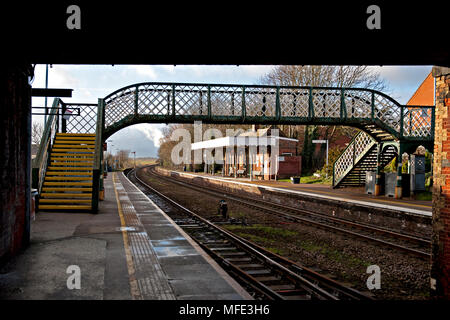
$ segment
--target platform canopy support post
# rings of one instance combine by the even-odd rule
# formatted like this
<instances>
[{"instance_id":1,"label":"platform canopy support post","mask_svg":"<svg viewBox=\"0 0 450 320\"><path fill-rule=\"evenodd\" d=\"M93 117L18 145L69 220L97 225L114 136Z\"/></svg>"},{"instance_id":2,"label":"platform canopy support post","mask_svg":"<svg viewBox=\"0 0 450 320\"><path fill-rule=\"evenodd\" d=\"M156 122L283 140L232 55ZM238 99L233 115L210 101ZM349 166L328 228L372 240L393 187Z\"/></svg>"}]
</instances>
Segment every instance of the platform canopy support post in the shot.
<instances>
[{"instance_id":1,"label":"platform canopy support post","mask_svg":"<svg viewBox=\"0 0 450 320\"><path fill-rule=\"evenodd\" d=\"M236 180L237 176L237 165L238 161L237 146L233 146L233 154L234 158L233 156L234 162L234 177Z\"/></svg>"},{"instance_id":2,"label":"platform canopy support post","mask_svg":"<svg viewBox=\"0 0 450 320\"><path fill-rule=\"evenodd\" d=\"M402 197L402 154L403 154L405 150L405 146L404 142L400 141L399 144L399 152L397 156L397 175L395 191L395 198L397 199L401 199Z\"/></svg>"},{"instance_id":3,"label":"platform canopy support post","mask_svg":"<svg viewBox=\"0 0 450 320\"><path fill-rule=\"evenodd\" d=\"M224 149L222 146L222 169L221 174L222 172L222 177L226 176L225 175L226 167L226 150L224 153Z\"/></svg>"},{"instance_id":4,"label":"platform canopy support post","mask_svg":"<svg viewBox=\"0 0 450 320\"><path fill-rule=\"evenodd\" d=\"M382 171L381 162L382 143L377 143L377 155L376 162L377 160L376 167L376 173L375 186L375 190L374 194L375 196L379 196L381 193L381 169Z\"/></svg>"},{"instance_id":5,"label":"platform canopy support post","mask_svg":"<svg viewBox=\"0 0 450 320\"><path fill-rule=\"evenodd\" d=\"M254 157L255 157L256 150L255 146L249 145L249 167L250 181L253 181L253 166L255 161Z\"/></svg>"}]
</instances>

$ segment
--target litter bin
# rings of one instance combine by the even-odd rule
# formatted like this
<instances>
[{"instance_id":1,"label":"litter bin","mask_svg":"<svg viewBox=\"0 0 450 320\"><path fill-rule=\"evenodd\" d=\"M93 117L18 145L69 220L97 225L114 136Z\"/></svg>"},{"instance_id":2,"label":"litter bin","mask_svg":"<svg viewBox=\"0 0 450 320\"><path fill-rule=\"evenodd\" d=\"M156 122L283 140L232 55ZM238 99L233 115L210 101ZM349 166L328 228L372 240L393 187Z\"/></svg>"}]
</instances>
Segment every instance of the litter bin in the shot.
<instances>
[{"instance_id":1,"label":"litter bin","mask_svg":"<svg viewBox=\"0 0 450 320\"><path fill-rule=\"evenodd\" d=\"M386 196L395 197L395 188L397 184L397 173L393 172L389 173L385 173L385 194ZM408 174L402 174L402 184L401 182L402 188L402 197L410 197L410 175Z\"/></svg>"},{"instance_id":2,"label":"litter bin","mask_svg":"<svg viewBox=\"0 0 450 320\"><path fill-rule=\"evenodd\" d=\"M385 173L385 195L389 197L395 197L395 190L397 179L397 173L395 172L391 172L389 173Z\"/></svg>"},{"instance_id":3,"label":"litter bin","mask_svg":"<svg viewBox=\"0 0 450 320\"><path fill-rule=\"evenodd\" d=\"M294 184L299 184L300 182L300 177L290 177L291 183Z\"/></svg>"},{"instance_id":4,"label":"litter bin","mask_svg":"<svg viewBox=\"0 0 450 320\"><path fill-rule=\"evenodd\" d=\"M410 181L410 189L412 193L414 193L420 191L425 191L425 156L419 155L411 155L411 165L410 172L411 170Z\"/></svg>"},{"instance_id":5,"label":"litter bin","mask_svg":"<svg viewBox=\"0 0 450 320\"><path fill-rule=\"evenodd\" d=\"M367 171L365 177L365 193L368 194L375 194L376 173L376 172L371 171Z\"/></svg>"},{"instance_id":6,"label":"litter bin","mask_svg":"<svg viewBox=\"0 0 450 320\"><path fill-rule=\"evenodd\" d=\"M410 174L402 174L402 197L410 197L411 195L411 183Z\"/></svg>"}]
</instances>

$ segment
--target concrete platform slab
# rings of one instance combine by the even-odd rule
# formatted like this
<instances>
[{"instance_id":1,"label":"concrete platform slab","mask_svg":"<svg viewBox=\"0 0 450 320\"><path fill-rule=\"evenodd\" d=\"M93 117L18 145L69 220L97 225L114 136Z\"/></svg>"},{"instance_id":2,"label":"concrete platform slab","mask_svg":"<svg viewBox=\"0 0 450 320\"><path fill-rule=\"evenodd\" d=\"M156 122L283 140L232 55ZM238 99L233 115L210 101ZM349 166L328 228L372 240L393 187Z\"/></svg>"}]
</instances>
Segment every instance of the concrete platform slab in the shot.
<instances>
[{"instance_id":1,"label":"concrete platform slab","mask_svg":"<svg viewBox=\"0 0 450 320\"><path fill-rule=\"evenodd\" d=\"M170 218L120 173L111 175L104 181L105 189L105 200L100 202L98 214L59 212L38 212L31 226L31 243L28 249L11 260L0 268L0 299L86 300L130 300L134 299L173 300L177 299L196 300L251 299L251 297L190 239ZM78 266L80 270L80 288L71 289L66 285L71 274L66 269L73 265Z\"/></svg>"},{"instance_id":2,"label":"concrete platform slab","mask_svg":"<svg viewBox=\"0 0 450 320\"><path fill-rule=\"evenodd\" d=\"M251 297L212 260L206 253L151 200L121 173L113 174L112 179L121 203L128 205L125 219L126 225L142 226L145 232L141 232L142 237L147 239L149 250L143 254L141 249L139 255L151 256L153 263L160 271L159 278L153 280L168 283L176 300L185 297L192 299L222 299L226 296L233 299L250 299ZM130 238L135 232L128 232ZM133 261L137 261L132 251ZM120 184L123 188L117 188ZM131 241L130 247L134 246ZM127 193L126 197L123 192Z\"/></svg>"}]
</instances>

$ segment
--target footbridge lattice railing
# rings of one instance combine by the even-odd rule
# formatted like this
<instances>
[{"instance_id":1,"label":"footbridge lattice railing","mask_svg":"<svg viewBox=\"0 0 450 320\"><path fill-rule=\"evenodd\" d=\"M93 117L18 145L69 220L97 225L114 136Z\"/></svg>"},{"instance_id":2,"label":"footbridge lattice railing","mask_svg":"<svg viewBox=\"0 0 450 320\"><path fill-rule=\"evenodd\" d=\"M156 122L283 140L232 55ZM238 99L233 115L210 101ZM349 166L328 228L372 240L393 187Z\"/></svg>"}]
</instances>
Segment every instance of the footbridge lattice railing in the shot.
<instances>
[{"instance_id":1,"label":"footbridge lattice railing","mask_svg":"<svg viewBox=\"0 0 450 320\"><path fill-rule=\"evenodd\" d=\"M376 140L361 130L351 141L346 148L335 162L333 166L333 186L337 185L353 168L356 163L376 144Z\"/></svg>"},{"instance_id":2,"label":"footbridge lattice railing","mask_svg":"<svg viewBox=\"0 0 450 320\"><path fill-rule=\"evenodd\" d=\"M201 84L177 83L151 83L134 84L120 89L99 100L98 104L87 104L65 103L56 98L54 107L61 110L47 121L44 142L33 165L33 184L38 188L45 172L48 149L55 130L74 133L96 133L96 154L94 170L95 179L101 177L101 167L103 143L112 134L129 125L140 123L191 123L196 120L208 123L244 124L341 125L357 127L366 132L354 137L362 142L352 147L352 160L368 151L376 138L375 132L380 128L381 134L388 135L388 139L408 141L434 141L434 106L410 106L402 105L390 97L375 90L356 88L273 86L259 85ZM350 158L344 155L337 171L338 175L345 175L348 170L343 163ZM94 185L94 195L101 187L101 183ZM62 116L68 113L73 114L65 120ZM93 199L95 204L99 199Z\"/></svg>"},{"instance_id":3,"label":"footbridge lattice railing","mask_svg":"<svg viewBox=\"0 0 450 320\"><path fill-rule=\"evenodd\" d=\"M430 106L403 106L387 95L374 90L357 88L301 87L242 85L163 83L141 83L125 87L116 91L104 98L105 106L105 137L133 123L146 122L171 122L180 123L198 120L208 123L259 123L345 125L363 128L365 124L372 123L389 133L395 138L414 140L433 140L434 128L434 108Z\"/></svg>"}]
</instances>

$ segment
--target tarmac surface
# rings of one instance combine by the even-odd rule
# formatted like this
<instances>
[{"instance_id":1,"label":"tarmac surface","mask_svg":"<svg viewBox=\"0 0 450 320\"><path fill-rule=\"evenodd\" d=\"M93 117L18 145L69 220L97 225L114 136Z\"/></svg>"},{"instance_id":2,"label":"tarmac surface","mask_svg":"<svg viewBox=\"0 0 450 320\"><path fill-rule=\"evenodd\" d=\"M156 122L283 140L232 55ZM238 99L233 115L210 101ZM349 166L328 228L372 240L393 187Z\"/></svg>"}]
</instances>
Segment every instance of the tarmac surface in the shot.
<instances>
[{"instance_id":1,"label":"tarmac surface","mask_svg":"<svg viewBox=\"0 0 450 320\"><path fill-rule=\"evenodd\" d=\"M252 299L241 286L232 279L187 235L172 220L121 173L110 173L104 181L105 189L105 200L100 202L98 214L67 212L38 212L31 226L31 244L27 249L0 268L0 299L15 300L27 299L48 300L190 300L233 300Z\"/></svg>"}]
</instances>

